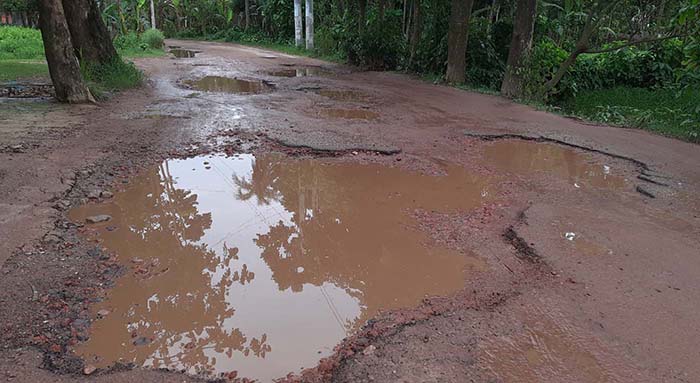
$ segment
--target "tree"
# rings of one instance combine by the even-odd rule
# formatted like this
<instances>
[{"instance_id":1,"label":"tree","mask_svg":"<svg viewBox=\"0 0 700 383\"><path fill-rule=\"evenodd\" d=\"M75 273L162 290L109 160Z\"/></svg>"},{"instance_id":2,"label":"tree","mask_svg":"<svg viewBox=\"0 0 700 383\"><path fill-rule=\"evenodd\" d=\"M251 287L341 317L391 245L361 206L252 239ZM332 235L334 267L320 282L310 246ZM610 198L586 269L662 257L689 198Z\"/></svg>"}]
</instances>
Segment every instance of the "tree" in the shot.
<instances>
[{"instance_id":1,"label":"tree","mask_svg":"<svg viewBox=\"0 0 700 383\"><path fill-rule=\"evenodd\" d=\"M66 20L70 31L70 38L75 50L75 55L82 61L101 65L110 63L119 58L111 39L109 32L102 20L100 11L95 0L63 0L62 2Z\"/></svg>"},{"instance_id":2,"label":"tree","mask_svg":"<svg viewBox=\"0 0 700 383\"><path fill-rule=\"evenodd\" d=\"M61 0L40 0L39 5L40 27L45 48L45 52L50 74L55 90L56 98L61 102L76 103L95 102L82 77L79 64L74 52L69 29L66 20Z\"/></svg>"},{"instance_id":3,"label":"tree","mask_svg":"<svg viewBox=\"0 0 700 383\"><path fill-rule=\"evenodd\" d=\"M306 49L310 50L314 48L314 25L313 4L313 0L306 0L305 5L306 27Z\"/></svg>"},{"instance_id":4,"label":"tree","mask_svg":"<svg viewBox=\"0 0 700 383\"><path fill-rule=\"evenodd\" d=\"M512 34L511 43L508 56L506 70L501 87L501 94L507 97L514 97L518 98L523 96L523 79L520 73L524 59L529 53L531 49L537 9L537 0L518 0Z\"/></svg>"},{"instance_id":5,"label":"tree","mask_svg":"<svg viewBox=\"0 0 700 383\"><path fill-rule=\"evenodd\" d=\"M244 3L245 23L245 30L248 30L250 26L250 0L245 0Z\"/></svg>"},{"instance_id":6,"label":"tree","mask_svg":"<svg viewBox=\"0 0 700 383\"><path fill-rule=\"evenodd\" d=\"M414 61L418 46L420 42L422 31L422 22L421 7L420 0L413 0L413 6L411 20L410 24L412 25L409 38L409 67L411 67Z\"/></svg>"},{"instance_id":7,"label":"tree","mask_svg":"<svg viewBox=\"0 0 700 383\"><path fill-rule=\"evenodd\" d=\"M451 10L448 33L448 53L446 77L447 81L453 83L464 83L466 74L466 52L468 37L468 25L474 0L452 0L451 5Z\"/></svg>"},{"instance_id":8,"label":"tree","mask_svg":"<svg viewBox=\"0 0 700 383\"><path fill-rule=\"evenodd\" d=\"M303 36L303 32L302 9L302 0L294 0L294 18L295 40L295 45L300 48L303 44L304 39Z\"/></svg>"}]
</instances>

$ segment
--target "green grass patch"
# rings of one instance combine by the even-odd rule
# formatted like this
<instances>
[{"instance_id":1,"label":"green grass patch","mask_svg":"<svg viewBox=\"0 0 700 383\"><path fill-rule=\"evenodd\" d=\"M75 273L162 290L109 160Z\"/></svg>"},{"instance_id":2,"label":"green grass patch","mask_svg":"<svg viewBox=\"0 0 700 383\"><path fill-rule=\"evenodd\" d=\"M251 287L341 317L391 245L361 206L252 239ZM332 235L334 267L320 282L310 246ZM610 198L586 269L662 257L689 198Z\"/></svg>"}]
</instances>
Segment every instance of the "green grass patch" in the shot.
<instances>
[{"instance_id":1,"label":"green grass patch","mask_svg":"<svg viewBox=\"0 0 700 383\"><path fill-rule=\"evenodd\" d=\"M36 29L11 26L0 26L0 60L11 60L15 59L34 60L44 58L44 50L43 43L40 31Z\"/></svg>"},{"instance_id":2,"label":"green grass patch","mask_svg":"<svg viewBox=\"0 0 700 383\"><path fill-rule=\"evenodd\" d=\"M142 84L144 77L143 72L138 69L132 62L125 62L120 58L109 64L103 65L82 65L81 70L86 81L93 95L98 99L103 98L107 92L113 92L130 88L136 87Z\"/></svg>"},{"instance_id":3,"label":"green grass patch","mask_svg":"<svg viewBox=\"0 0 700 383\"><path fill-rule=\"evenodd\" d=\"M619 87L616 88L578 92L577 96L564 101L561 105L564 112L587 120L613 125L645 129L661 134L692 142L700 142L700 88L696 87L681 89L654 89Z\"/></svg>"},{"instance_id":4,"label":"green grass patch","mask_svg":"<svg viewBox=\"0 0 700 383\"><path fill-rule=\"evenodd\" d=\"M0 82L23 80L37 78L48 79L49 74L47 64L41 61L15 60L0 60Z\"/></svg>"}]
</instances>

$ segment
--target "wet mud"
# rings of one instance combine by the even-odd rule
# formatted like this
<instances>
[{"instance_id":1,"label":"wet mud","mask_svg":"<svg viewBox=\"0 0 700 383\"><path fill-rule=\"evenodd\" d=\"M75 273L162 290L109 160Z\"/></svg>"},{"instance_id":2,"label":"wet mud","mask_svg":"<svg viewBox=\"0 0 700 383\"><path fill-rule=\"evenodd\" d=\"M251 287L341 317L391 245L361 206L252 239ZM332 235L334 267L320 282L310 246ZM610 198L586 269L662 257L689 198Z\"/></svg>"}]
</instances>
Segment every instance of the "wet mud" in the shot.
<instances>
[{"instance_id":1,"label":"wet mud","mask_svg":"<svg viewBox=\"0 0 700 383\"><path fill-rule=\"evenodd\" d=\"M411 214L415 209L447 213L470 211L488 201L489 181L450 165L445 176L429 176L376 165L325 163L319 160L296 160L280 155L239 155L232 157L209 156L165 161L157 168L145 172L109 203L79 207L69 215L77 222L101 222L88 226L108 251L114 253L128 270L103 302L92 309L98 318L92 327L90 340L75 349L88 365L104 368L118 362L213 376L232 374L265 382L315 366L320 358L330 355L335 345L381 311L416 306L425 296L444 295L460 290L471 272L484 270L485 262L474 256L438 246L426 246L427 236L417 229Z\"/></svg>"},{"instance_id":2,"label":"wet mud","mask_svg":"<svg viewBox=\"0 0 700 383\"><path fill-rule=\"evenodd\" d=\"M216 76L206 76L200 79L184 81L184 83L193 89L202 91L211 92L242 94L253 94L262 93L272 89L272 87L263 81L259 80L248 80Z\"/></svg>"}]
</instances>

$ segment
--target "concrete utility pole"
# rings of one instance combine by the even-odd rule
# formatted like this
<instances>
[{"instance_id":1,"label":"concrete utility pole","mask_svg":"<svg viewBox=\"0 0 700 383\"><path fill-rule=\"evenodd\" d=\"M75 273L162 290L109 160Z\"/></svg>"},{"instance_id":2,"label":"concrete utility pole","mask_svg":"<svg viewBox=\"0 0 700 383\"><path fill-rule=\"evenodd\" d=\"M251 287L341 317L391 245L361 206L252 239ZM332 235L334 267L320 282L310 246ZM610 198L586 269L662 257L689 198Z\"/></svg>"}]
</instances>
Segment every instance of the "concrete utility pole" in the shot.
<instances>
[{"instance_id":1,"label":"concrete utility pole","mask_svg":"<svg viewBox=\"0 0 700 383\"><path fill-rule=\"evenodd\" d=\"M150 5L151 23L151 28L155 29L157 28L156 24L155 11L154 0L150 0Z\"/></svg>"},{"instance_id":2,"label":"concrete utility pole","mask_svg":"<svg viewBox=\"0 0 700 383\"><path fill-rule=\"evenodd\" d=\"M306 49L310 50L314 48L314 29L313 25L314 21L313 12L313 0L306 0L305 4L306 26Z\"/></svg>"},{"instance_id":3,"label":"concrete utility pole","mask_svg":"<svg viewBox=\"0 0 700 383\"><path fill-rule=\"evenodd\" d=\"M302 0L294 0L294 16L295 38L295 44L297 47L301 47L304 41L303 32L302 7Z\"/></svg>"}]
</instances>

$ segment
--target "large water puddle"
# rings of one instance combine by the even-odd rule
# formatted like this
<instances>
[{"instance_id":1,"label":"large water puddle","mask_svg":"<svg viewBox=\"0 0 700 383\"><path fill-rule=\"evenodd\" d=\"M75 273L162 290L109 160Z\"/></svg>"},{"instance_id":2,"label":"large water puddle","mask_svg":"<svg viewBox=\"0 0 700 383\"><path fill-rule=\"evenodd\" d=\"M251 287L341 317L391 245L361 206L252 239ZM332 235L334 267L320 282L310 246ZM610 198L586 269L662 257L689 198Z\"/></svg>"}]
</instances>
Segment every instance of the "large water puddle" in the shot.
<instances>
[{"instance_id":1,"label":"large water puddle","mask_svg":"<svg viewBox=\"0 0 700 383\"><path fill-rule=\"evenodd\" d=\"M564 179L575 188L588 186L619 189L625 186L625 180L621 173L620 169L614 169L609 165L594 162L591 157L571 148L549 143L542 143L520 140L504 140L496 142L485 147L485 160L498 170L518 174L549 173Z\"/></svg>"},{"instance_id":2,"label":"large water puddle","mask_svg":"<svg viewBox=\"0 0 700 383\"><path fill-rule=\"evenodd\" d=\"M316 160L297 160L275 155L231 157L212 156L167 161L133 179L126 190L117 193L109 203L82 206L70 212L73 220L83 222L89 215L108 214L112 220L90 226L107 250L114 252L129 271L119 279L105 300L92 309L102 317L93 323L90 339L75 349L91 366L106 367L118 361L156 368L167 368L212 376L237 371L238 377L246 377L265 382L316 365L320 358L331 354L334 346L382 310L416 306L425 296L450 294L462 288L469 273L486 267L478 257L437 246L429 246L429 236L418 229L411 212L417 209L447 213L467 211L483 204L493 186L483 177L474 176L459 166L446 166L444 176L430 176L378 165L346 164Z\"/></svg>"},{"instance_id":3,"label":"large water puddle","mask_svg":"<svg viewBox=\"0 0 700 383\"><path fill-rule=\"evenodd\" d=\"M207 76L200 79L184 81L185 83L194 89L209 92L217 92L243 94L250 94L261 93L272 88L261 80L247 80L232 78L217 76Z\"/></svg>"}]
</instances>

